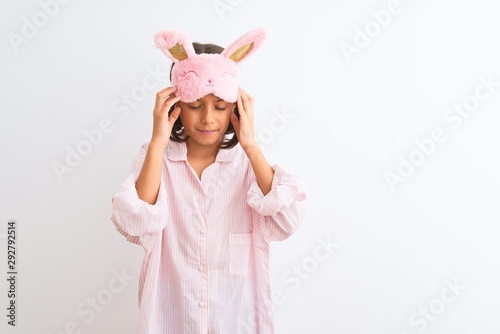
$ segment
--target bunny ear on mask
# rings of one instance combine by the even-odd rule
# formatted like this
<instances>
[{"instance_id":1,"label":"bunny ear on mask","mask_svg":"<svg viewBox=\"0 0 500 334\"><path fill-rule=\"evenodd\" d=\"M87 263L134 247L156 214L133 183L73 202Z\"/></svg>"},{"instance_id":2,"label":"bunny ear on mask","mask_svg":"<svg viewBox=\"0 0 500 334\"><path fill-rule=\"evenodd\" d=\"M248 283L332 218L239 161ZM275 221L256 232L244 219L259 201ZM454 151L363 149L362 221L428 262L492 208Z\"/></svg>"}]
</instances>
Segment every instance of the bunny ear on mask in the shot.
<instances>
[{"instance_id":1,"label":"bunny ear on mask","mask_svg":"<svg viewBox=\"0 0 500 334\"><path fill-rule=\"evenodd\" d=\"M262 44L266 36L266 32L262 27L248 32L233 42L220 53L206 53L196 54L194 46L184 33L177 31L160 31L154 36L155 46L176 64L171 71L171 84L177 87L176 96L180 97L180 101L190 103L212 93L230 104L238 100L240 76L239 63L255 52Z\"/></svg>"},{"instance_id":2,"label":"bunny ear on mask","mask_svg":"<svg viewBox=\"0 0 500 334\"><path fill-rule=\"evenodd\" d=\"M154 36L155 46L158 48L168 57L175 63L194 56L196 54L193 46L191 42L183 32L177 31L160 31Z\"/></svg>"},{"instance_id":3,"label":"bunny ear on mask","mask_svg":"<svg viewBox=\"0 0 500 334\"><path fill-rule=\"evenodd\" d=\"M247 58L255 52L261 45L263 43L267 33L263 28L259 28L248 32L236 40L227 47L221 54L237 63L238 63Z\"/></svg>"}]
</instances>

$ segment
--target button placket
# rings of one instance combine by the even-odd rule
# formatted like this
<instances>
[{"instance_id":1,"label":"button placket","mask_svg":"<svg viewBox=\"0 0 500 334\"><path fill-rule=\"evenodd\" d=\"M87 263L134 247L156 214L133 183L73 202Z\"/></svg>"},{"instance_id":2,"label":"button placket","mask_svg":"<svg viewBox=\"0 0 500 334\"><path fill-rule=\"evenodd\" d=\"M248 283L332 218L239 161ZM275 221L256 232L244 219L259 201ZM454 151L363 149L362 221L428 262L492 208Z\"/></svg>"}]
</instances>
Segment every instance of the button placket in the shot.
<instances>
[{"instance_id":1,"label":"button placket","mask_svg":"<svg viewBox=\"0 0 500 334\"><path fill-rule=\"evenodd\" d=\"M205 207L206 209L205 203L206 199L202 190L198 202L198 216L200 219L198 222L199 229L198 230L200 242L200 260L197 268L200 274L202 279L200 295L200 300L198 304L199 307L202 311L205 316L206 320L208 316L208 274L206 269L208 264L208 249L206 216Z\"/></svg>"}]
</instances>

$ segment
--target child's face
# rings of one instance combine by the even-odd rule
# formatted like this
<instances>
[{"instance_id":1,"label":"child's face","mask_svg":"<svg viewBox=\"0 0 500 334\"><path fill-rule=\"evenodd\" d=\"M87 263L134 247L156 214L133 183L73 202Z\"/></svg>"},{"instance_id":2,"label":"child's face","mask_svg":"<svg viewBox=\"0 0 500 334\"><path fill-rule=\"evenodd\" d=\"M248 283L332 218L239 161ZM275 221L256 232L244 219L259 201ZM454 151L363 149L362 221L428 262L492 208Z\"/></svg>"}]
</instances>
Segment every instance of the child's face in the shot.
<instances>
[{"instance_id":1,"label":"child's face","mask_svg":"<svg viewBox=\"0 0 500 334\"><path fill-rule=\"evenodd\" d=\"M228 103L213 94L209 94L191 103L187 103L179 101L178 105L181 109L180 117L186 134L193 140L202 145L210 145L219 144L225 132L229 125L230 120L230 116L236 103Z\"/></svg>"}]
</instances>

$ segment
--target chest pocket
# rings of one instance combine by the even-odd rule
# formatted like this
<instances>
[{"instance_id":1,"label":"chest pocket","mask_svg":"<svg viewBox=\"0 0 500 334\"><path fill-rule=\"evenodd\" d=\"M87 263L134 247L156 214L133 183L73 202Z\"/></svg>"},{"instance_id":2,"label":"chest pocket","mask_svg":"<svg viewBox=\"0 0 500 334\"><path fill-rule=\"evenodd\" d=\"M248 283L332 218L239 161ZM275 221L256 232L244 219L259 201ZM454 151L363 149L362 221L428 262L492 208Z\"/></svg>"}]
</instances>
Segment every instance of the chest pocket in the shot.
<instances>
[{"instance_id":1,"label":"chest pocket","mask_svg":"<svg viewBox=\"0 0 500 334\"><path fill-rule=\"evenodd\" d=\"M252 233L239 233L237 234L229 234L229 272L236 275L244 276L248 276L249 264L249 259L251 254L252 242Z\"/></svg>"}]
</instances>

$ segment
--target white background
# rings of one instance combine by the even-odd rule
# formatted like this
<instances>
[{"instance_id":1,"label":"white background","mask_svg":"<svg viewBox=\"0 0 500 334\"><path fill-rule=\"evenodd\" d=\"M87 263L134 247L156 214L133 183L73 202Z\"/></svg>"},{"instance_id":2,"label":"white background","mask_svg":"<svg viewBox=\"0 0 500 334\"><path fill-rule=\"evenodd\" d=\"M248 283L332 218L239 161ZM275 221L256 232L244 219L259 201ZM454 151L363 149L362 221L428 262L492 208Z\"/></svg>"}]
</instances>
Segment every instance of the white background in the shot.
<instances>
[{"instance_id":1,"label":"white background","mask_svg":"<svg viewBox=\"0 0 500 334\"><path fill-rule=\"evenodd\" d=\"M17 220L18 235L17 327L7 326L7 281L2 277L0 304L1 333L133 333L137 317L137 285L143 250L122 238L110 221L112 198L142 144L150 140L155 92L169 85L168 77L154 82L157 88L147 90L122 119L113 106L123 105L122 96L138 93L149 68L167 71L171 63L153 44L153 34L163 29L182 30L194 41L215 43L224 47L249 30L264 26L269 34L261 49L241 65L243 87L255 98L256 132L268 159L300 174L308 185L310 211L302 228L288 240L272 245L272 282L274 291L281 294L275 305L276 333L406 334L423 333L500 333L500 267L499 204L500 86L496 86L457 127L443 118L453 105L472 100L481 77L500 83L499 5L489 0L402 0L386 26L378 30L373 14L389 8L389 1L269 1L259 0L123 1L70 0L49 17L37 1L1 1L0 7L0 98L2 107L0 124L1 170L0 233L2 268L6 268L6 232L9 219ZM110 119L113 127L78 165L58 179L52 164L64 164L68 152L86 140L83 132L98 128L102 119ZM391 190L385 173L397 173L401 159L420 158L419 165ZM429 139L437 128L447 137L424 156L414 141ZM116 294L109 291L115 271L131 276ZM347 58L341 49L342 42L353 46L357 37L358 52ZM329 240L338 245L331 254L317 247ZM365 47L360 32L368 26L372 31ZM24 25L35 22L40 26L30 37ZM98 298L105 303L93 311L89 301ZM277 113L289 115L285 122L276 121ZM17 45L11 41L15 35L26 40ZM459 284L458 291L447 290L447 284ZM275 122L283 127L269 131ZM227 4L225 12L216 5Z\"/></svg>"}]
</instances>

